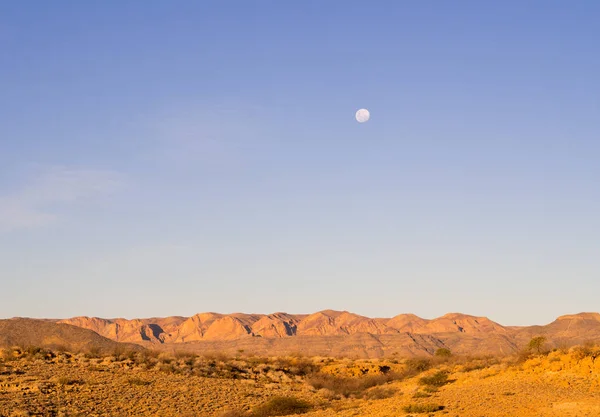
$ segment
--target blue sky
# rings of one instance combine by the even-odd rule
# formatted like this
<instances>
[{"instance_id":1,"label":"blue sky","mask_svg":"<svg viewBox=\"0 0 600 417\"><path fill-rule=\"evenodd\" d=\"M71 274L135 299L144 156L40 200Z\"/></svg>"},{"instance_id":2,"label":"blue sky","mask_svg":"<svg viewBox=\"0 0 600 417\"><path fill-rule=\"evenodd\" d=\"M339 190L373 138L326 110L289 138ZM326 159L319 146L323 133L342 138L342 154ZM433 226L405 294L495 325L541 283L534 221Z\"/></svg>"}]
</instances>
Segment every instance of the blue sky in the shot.
<instances>
[{"instance_id":1,"label":"blue sky","mask_svg":"<svg viewBox=\"0 0 600 417\"><path fill-rule=\"evenodd\" d=\"M356 1L85 2L61 1L0 2L0 274L3 286L0 316L65 317L80 315L136 317L192 314L203 311L304 313L330 308L383 317L408 312L431 318L453 311L487 316L504 324L546 323L563 314L598 310L600 211L600 55L598 51L600 3L594 1L420 2L379 1L372 4ZM369 123L357 124L353 113L362 106L372 111Z\"/></svg>"}]
</instances>

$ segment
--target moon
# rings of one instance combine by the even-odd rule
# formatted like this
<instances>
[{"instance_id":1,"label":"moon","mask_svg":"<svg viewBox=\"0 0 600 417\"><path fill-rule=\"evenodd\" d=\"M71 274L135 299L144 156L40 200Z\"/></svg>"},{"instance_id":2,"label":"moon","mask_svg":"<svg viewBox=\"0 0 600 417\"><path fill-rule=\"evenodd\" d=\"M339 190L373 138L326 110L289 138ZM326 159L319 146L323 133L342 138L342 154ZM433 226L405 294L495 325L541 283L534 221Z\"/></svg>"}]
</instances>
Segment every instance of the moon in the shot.
<instances>
[{"instance_id":1,"label":"moon","mask_svg":"<svg viewBox=\"0 0 600 417\"><path fill-rule=\"evenodd\" d=\"M370 118L370 112L366 109L362 108L357 111L355 115L356 120L360 123L364 123L368 121Z\"/></svg>"}]
</instances>

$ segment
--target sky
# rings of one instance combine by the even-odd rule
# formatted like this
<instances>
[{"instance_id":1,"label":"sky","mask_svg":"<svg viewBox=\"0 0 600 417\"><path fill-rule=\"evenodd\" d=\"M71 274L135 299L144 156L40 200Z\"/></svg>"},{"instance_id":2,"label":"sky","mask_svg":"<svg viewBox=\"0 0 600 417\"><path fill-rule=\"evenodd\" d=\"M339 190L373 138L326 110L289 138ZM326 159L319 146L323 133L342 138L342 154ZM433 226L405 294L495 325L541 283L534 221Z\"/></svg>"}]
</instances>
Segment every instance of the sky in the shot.
<instances>
[{"instance_id":1,"label":"sky","mask_svg":"<svg viewBox=\"0 0 600 417\"><path fill-rule=\"evenodd\" d=\"M564 314L600 310L597 295L600 291L600 61L599 1L506 1L502 2L342 1L116 1L90 2L58 0L0 3L0 319L17 316L62 318L81 315L125 318L196 314L203 311L261 313L308 313L326 309L346 310L375 318L410 312L429 319L452 311L484 316L507 325L545 324ZM371 121L359 125L353 117L358 108L370 109Z\"/></svg>"}]
</instances>

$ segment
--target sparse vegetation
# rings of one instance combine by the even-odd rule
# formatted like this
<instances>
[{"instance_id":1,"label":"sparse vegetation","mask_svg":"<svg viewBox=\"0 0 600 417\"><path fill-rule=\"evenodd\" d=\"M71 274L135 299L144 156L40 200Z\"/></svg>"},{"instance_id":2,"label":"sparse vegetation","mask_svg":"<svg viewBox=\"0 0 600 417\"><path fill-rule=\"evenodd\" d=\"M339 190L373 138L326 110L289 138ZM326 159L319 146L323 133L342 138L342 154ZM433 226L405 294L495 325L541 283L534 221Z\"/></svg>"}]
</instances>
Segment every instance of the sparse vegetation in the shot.
<instances>
[{"instance_id":1,"label":"sparse vegetation","mask_svg":"<svg viewBox=\"0 0 600 417\"><path fill-rule=\"evenodd\" d=\"M436 404L409 404L402 409L408 413L430 413L440 411L444 409L444 406Z\"/></svg>"},{"instance_id":2,"label":"sparse vegetation","mask_svg":"<svg viewBox=\"0 0 600 417\"><path fill-rule=\"evenodd\" d=\"M366 360L295 357L263 357L248 355L213 355L201 356L189 353L173 353L113 351L98 358L90 358L85 355L22 346L3 351L0 360L0 378L20 380L28 394L53 397L51 409L30 409L31 415L60 415L65 412L65 404L76 405L78 396L94 391L100 380L104 386L111 385L117 399L122 395L131 398L138 396L141 390L151 396L153 392L160 392L161 399L166 394L169 402L178 401L178 407L195 411L184 415L201 415L225 417L264 417L303 414L315 408L325 407L337 411L356 408L357 415L368 415L377 400L387 399L392 402L407 389L414 402L404 407L405 413L430 414L444 409L440 404L446 403L450 414L455 411L447 401L451 393L460 392L465 381L474 381L501 376L505 367L498 366L493 371L467 376L459 372L484 368L510 362L493 357L471 357L453 356L446 361L420 358L398 361L397 365L388 360ZM585 375L595 379L597 374L588 372L600 350L596 344L590 343L572 348L564 354L554 350L548 357L538 356L527 348L531 362L511 371L528 373L531 367L551 366L568 354L563 366L576 367L579 363ZM188 381L195 381L189 387L206 387L205 401L191 401L178 390L170 392L172 386L179 387ZM174 415L158 412L159 408L150 398L142 409L127 408L134 415ZM490 396L515 397L515 385L502 385ZM228 404L240 404L240 409L221 412L212 404L215 400ZM458 379L465 378L457 388L438 389L450 382L450 369ZM34 381L40 369L47 369L45 381ZM133 403L125 405L114 399L112 407L133 407ZM7 410L0 401L0 415L10 415ZM418 391L413 391L415 382L421 386ZM81 410L71 415L87 415Z\"/></svg>"},{"instance_id":3,"label":"sparse vegetation","mask_svg":"<svg viewBox=\"0 0 600 417\"><path fill-rule=\"evenodd\" d=\"M66 376L62 376L57 378L57 384L64 386L79 385L84 384L84 381L81 379L71 378Z\"/></svg>"},{"instance_id":4,"label":"sparse vegetation","mask_svg":"<svg viewBox=\"0 0 600 417\"><path fill-rule=\"evenodd\" d=\"M574 359L579 361L585 358L591 358L594 362L600 355L600 347L596 343L591 341L588 341L581 346L577 346L572 349Z\"/></svg>"},{"instance_id":5,"label":"sparse vegetation","mask_svg":"<svg viewBox=\"0 0 600 417\"><path fill-rule=\"evenodd\" d=\"M129 384L134 385L143 386L147 386L151 384L151 381L146 380L139 378L129 378L128 380Z\"/></svg>"},{"instance_id":6,"label":"sparse vegetation","mask_svg":"<svg viewBox=\"0 0 600 417\"><path fill-rule=\"evenodd\" d=\"M440 348L438 349L437 349L434 355L439 358L450 358L452 355L452 353L450 349L444 348Z\"/></svg>"},{"instance_id":7,"label":"sparse vegetation","mask_svg":"<svg viewBox=\"0 0 600 417\"><path fill-rule=\"evenodd\" d=\"M376 400L390 398L394 396L399 394L396 389L392 388L379 387L375 387L370 389L363 393L362 398L366 400Z\"/></svg>"},{"instance_id":8,"label":"sparse vegetation","mask_svg":"<svg viewBox=\"0 0 600 417\"><path fill-rule=\"evenodd\" d=\"M277 396L272 398L265 403L253 409L252 416L255 417L260 417L283 416L298 414L303 414L307 412L312 408L311 404L303 400L292 397Z\"/></svg>"},{"instance_id":9,"label":"sparse vegetation","mask_svg":"<svg viewBox=\"0 0 600 417\"><path fill-rule=\"evenodd\" d=\"M429 376L424 376L419 379L419 384L428 386L439 387L446 385L449 381L448 380L448 373L445 371L439 371Z\"/></svg>"},{"instance_id":10,"label":"sparse vegetation","mask_svg":"<svg viewBox=\"0 0 600 417\"><path fill-rule=\"evenodd\" d=\"M374 375L370 375L359 377L343 377L320 373L309 376L307 380L308 384L312 386L316 389L326 389L338 395L348 398L363 398L369 395L365 392L370 388L386 384L386 383L404 379L403 374L389 373Z\"/></svg>"},{"instance_id":11,"label":"sparse vegetation","mask_svg":"<svg viewBox=\"0 0 600 417\"><path fill-rule=\"evenodd\" d=\"M529 351L534 352L539 355L540 354L542 354L545 343L546 345L547 338L544 336L536 336L538 337L533 337L528 344L528 347Z\"/></svg>"}]
</instances>

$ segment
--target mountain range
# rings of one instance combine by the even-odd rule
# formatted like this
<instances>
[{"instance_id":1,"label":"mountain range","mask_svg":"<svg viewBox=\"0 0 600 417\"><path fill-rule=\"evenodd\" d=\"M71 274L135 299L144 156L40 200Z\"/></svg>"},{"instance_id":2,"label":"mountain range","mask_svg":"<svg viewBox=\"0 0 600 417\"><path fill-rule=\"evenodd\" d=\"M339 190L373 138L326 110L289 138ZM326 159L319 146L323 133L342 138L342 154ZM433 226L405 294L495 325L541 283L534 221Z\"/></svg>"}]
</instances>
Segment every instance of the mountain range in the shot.
<instances>
[{"instance_id":1,"label":"mountain range","mask_svg":"<svg viewBox=\"0 0 600 417\"><path fill-rule=\"evenodd\" d=\"M171 351L214 352L234 353L245 352L264 355L282 355L298 353L312 355L356 357L370 357L432 355L438 348L447 348L458 354L511 354L523 348L533 336L546 336L549 346L569 346L591 340L600 340L600 313L583 313L561 316L550 324L539 326L504 326L487 318L457 313L450 313L434 319L424 319L412 314L401 314L391 318L371 318L344 311L325 310L310 314L290 314L281 312L270 314L235 314L202 313L189 317L176 316L160 318L132 319L109 319L84 316L58 320L46 319L42 320L18 318L0 321L0 345L63 345L76 348L99 346L106 350L122 345Z\"/></svg>"}]
</instances>

